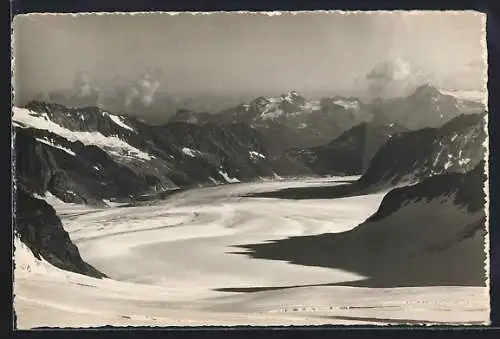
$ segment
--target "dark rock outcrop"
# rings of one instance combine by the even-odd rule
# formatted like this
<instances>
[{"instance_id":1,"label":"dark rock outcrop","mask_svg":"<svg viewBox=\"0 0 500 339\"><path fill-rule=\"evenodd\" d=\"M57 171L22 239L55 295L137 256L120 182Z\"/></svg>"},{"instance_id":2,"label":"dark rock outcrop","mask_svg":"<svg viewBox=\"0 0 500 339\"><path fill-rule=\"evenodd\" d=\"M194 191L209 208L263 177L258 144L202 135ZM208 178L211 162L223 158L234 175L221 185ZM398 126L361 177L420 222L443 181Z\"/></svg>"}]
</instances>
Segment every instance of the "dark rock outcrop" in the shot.
<instances>
[{"instance_id":1,"label":"dark rock outcrop","mask_svg":"<svg viewBox=\"0 0 500 339\"><path fill-rule=\"evenodd\" d=\"M77 248L72 242L68 234L64 229L62 224L53 207L48 204L43 200L35 198L30 194L19 189L16 193L15 215L14 228L23 243L32 251L36 258L45 260L58 268L85 275L97 278L102 278L106 276L90 265L84 262Z\"/></svg>"},{"instance_id":2,"label":"dark rock outcrop","mask_svg":"<svg viewBox=\"0 0 500 339\"><path fill-rule=\"evenodd\" d=\"M363 173L369 165L371 160L378 150L395 134L407 131L405 127L395 124L379 124L372 122L364 122L348 130L327 144L311 148L287 151L288 155L302 162L314 172L319 175L358 175Z\"/></svg>"},{"instance_id":3,"label":"dark rock outcrop","mask_svg":"<svg viewBox=\"0 0 500 339\"><path fill-rule=\"evenodd\" d=\"M418 182L433 175L441 174L449 172L466 172L475 167L480 161L484 159L486 134L484 114L472 114L468 115L461 115L451 120L439 128L428 128L395 135L383 145L373 158L368 168L359 181L359 186L367 189L391 186L409 182Z\"/></svg>"},{"instance_id":4,"label":"dark rock outcrop","mask_svg":"<svg viewBox=\"0 0 500 339\"><path fill-rule=\"evenodd\" d=\"M92 205L103 205L102 199L119 198L128 197L139 192L148 191L148 183L142 178L136 175L132 170L113 161L106 152L95 146L85 146L78 142L70 142L65 139L46 131L30 129L16 129L15 149L16 153L16 173L17 185L25 191L42 195L48 191L67 203L84 203ZM66 146L64 150L47 144L38 140L49 140L62 147ZM70 154L68 150L75 153Z\"/></svg>"}]
</instances>

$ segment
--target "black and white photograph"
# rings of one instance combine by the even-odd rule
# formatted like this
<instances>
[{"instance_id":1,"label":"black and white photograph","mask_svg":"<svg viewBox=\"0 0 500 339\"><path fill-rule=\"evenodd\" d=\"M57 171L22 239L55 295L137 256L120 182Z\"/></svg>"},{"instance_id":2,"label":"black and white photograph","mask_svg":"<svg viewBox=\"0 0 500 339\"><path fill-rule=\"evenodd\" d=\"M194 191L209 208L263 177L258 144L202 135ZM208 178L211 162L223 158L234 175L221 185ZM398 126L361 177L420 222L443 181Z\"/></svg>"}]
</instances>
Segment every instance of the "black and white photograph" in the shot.
<instances>
[{"instance_id":1,"label":"black and white photograph","mask_svg":"<svg viewBox=\"0 0 500 339\"><path fill-rule=\"evenodd\" d=\"M12 32L12 74L13 282L15 329L57 328L140 327L359 325L490 325L488 206L488 137L486 15L476 11L397 11L199 12L164 12L51 14L34 13L14 16Z\"/></svg>"}]
</instances>

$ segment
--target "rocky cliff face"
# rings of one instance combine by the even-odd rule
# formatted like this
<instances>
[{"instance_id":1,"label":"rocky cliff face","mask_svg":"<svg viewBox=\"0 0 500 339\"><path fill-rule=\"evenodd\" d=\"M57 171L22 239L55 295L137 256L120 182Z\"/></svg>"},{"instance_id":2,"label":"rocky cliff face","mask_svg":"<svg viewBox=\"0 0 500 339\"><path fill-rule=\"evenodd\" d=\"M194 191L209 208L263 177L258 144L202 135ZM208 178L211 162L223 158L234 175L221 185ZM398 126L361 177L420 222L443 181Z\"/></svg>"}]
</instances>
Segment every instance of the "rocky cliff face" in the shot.
<instances>
[{"instance_id":1,"label":"rocky cliff face","mask_svg":"<svg viewBox=\"0 0 500 339\"><path fill-rule=\"evenodd\" d=\"M43 195L48 191L67 203L81 203L103 206L103 199L122 198L131 196L139 192L147 192L150 185L147 181L147 177L141 177L129 168L114 161L108 154L98 147L91 145L84 145L79 142L71 142L50 132L40 130L16 128L15 148L16 152L16 173L17 185L27 192Z\"/></svg>"},{"instance_id":2,"label":"rocky cliff face","mask_svg":"<svg viewBox=\"0 0 500 339\"><path fill-rule=\"evenodd\" d=\"M472 169L484 158L486 135L484 114L472 114L468 115L461 115L451 120L439 128L428 128L395 135L383 145L373 158L368 168L359 181L360 186L366 188L382 188L407 183L415 183L434 175L450 172L465 172Z\"/></svg>"},{"instance_id":3,"label":"rocky cliff face","mask_svg":"<svg viewBox=\"0 0 500 339\"><path fill-rule=\"evenodd\" d=\"M64 229L62 224L53 207L48 204L43 200L37 198L21 189L16 191L15 204L15 213L14 230L20 238L22 242L30 248L36 258L45 260L58 268L98 278L106 277L105 275L83 261L77 248L72 242L68 234Z\"/></svg>"}]
</instances>

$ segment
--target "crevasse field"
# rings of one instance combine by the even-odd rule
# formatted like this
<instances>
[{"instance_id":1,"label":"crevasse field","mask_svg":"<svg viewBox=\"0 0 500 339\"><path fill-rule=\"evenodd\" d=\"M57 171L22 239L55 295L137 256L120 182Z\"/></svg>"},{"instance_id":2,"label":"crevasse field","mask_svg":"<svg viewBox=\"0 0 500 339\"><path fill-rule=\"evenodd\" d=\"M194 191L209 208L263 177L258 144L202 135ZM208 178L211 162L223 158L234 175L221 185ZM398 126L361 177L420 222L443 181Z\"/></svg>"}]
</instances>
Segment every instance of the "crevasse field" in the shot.
<instances>
[{"instance_id":1,"label":"crevasse field","mask_svg":"<svg viewBox=\"0 0 500 339\"><path fill-rule=\"evenodd\" d=\"M383 193L356 197L326 200L294 200L243 198L243 194L309 185L322 185L336 179L323 179L236 184L196 189L176 194L165 200L134 207L115 206L105 209L92 209L85 206L63 203L49 195L44 198L54 206L72 240L79 248L83 259L111 278L100 280L60 270L44 261L38 261L24 245L16 240L14 294L18 328L49 327L91 327L107 325L155 326L248 325L393 324L446 323L479 324L489 322L488 289L480 287L363 288L327 285L367 278L344 270L296 265L282 261L255 259L245 255L237 245L251 244L297 236L341 232L354 228L376 211L383 197ZM219 289L254 288L254 292L227 292Z\"/></svg>"}]
</instances>

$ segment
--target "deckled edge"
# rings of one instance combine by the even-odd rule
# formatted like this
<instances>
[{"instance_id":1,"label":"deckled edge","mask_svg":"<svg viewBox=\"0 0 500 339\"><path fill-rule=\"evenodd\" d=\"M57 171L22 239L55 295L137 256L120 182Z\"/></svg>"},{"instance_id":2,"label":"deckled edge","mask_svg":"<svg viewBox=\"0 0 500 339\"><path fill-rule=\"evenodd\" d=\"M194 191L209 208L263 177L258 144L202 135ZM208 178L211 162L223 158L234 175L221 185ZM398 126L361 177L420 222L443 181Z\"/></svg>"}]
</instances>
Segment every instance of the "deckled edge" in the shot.
<instances>
[{"instance_id":1,"label":"deckled edge","mask_svg":"<svg viewBox=\"0 0 500 339\"><path fill-rule=\"evenodd\" d=\"M15 129L12 123L14 99L15 93L15 47L14 20L12 20L10 29L11 43L11 67L10 71L11 79L10 83L11 89L10 127L11 131L11 212L12 210L10 230L12 244L11 251L11 268L12 290L12 329L17 329L17 317L14 305L15 295L14 291L15 289L15 245L14 239L16 203L16 165L15 142Z\"/></svg>"},{"instance_id":2,"label":"deckled edge","mask_svg":"<svg viewBox=\"0 0 500 339\"><path fill-rule=\"evenodd\" d=\"M485 94L483 103L487 114L484 115L485 123L484 122L485 135L485 139L483 146L485 150L484 155L485 164L484 171L486 178L483 188L485 199L484 211L485 213L485 228L486 230L484 240L484 244L485 260L484 264L485 276L485 280L488 297L488 301L490 301L491 296L490 285L490 235L489 226L490 222L489 215L490 204L489 193L489 126L488 87L488 59L487 36L486 28L487 20L486 14L482 13L478 13L481 17L482 28L481 43L481 47L482 55L481 53L482 67L483 91ZM491 325L491 304L489 303L487 307L490 315L485 325Z\"/></svg>"},{"instance_id":3,"label":"deckled edge","mask_svg":"<svg viewBox=\"0 0 500 339\"><path fill-rule=\"evenodd\" d=\"M70 16L74 17L89 16L109 16L160 15L169 15L173 16L182 15L186 16L193 15L215 15L219 14L230 15L262 15L273 16L307 14L312 15L326 14L357 15L361 14L368 15L394 15L398 14L411 15L428 15L463 14L467 13L481 17L482 26L481 47L482 45L483 79L485 96L483 102L487 112L485 115L485 131L486 137L483 145L485 148L485 170L486 179L483 186L483 191L485 195L485 205L484 209L486 218L486 232L484 245L485 257L484 267L487 293L490 297L490 250L489 227L489 150L488 117L489 113L488 104L488 56L486 36L486 14L475 10L355 10L351 11L339 10L311 10L307 11L228 11L194 12L196 11L182 12L157 11L149 12L144 11L132 12L92 12L70 13L41 13L37 12L25 14L19 14L14 17L12 21L11 34L11 93L12 103L14 103L15 89L15 77L13 76L15 68L14 45L15 47L14 29L15 23L17 18L39 16ZM15 182L15 155L14 148L15 138L13 126L11 122L11 159L12 163L11 170L11 174L13 178L12 191L14 197L16 185ZM12 277L14 277L14 254L15 250L13 244L12 251ZM432 326L435 324L429 323L420 323L413 326ZM491 315L484 324L485 325L491 325ZM381 324L377 327L391 327L391 324ZM12 206L14 212L15 210L15 199L12 199ZM12 243L14 243L14 231L12 228ZM491 305L488 303L488 309L491 313ZM14 215L12 218L12 225L14 225ZM15 326L15 309L13 321Z\"/></svg>"},{"instance_id":4,"label":"deckled edge","mask_svg":"<svg viewBox=\"0 0 500 339\"><path fill-rule=\"evenodd\" d=\"M257 15L278 16L285 15L312 14L316 15L323 14L338 14L345 15L362 14L371 15L375 14L390 15L398 14L413 15L439 15L448 14L471 13L480 13L474 10L421 10L415 9L417 10L315 10L293 11L250 11L246 10L234 11L213 11L209 12L197 11L186 11L182 12L168 11L157 11L117 12L91 12L69 13L46 13L36 12L25 14L19 14L15 17L42 16L96 16L119 15L123 16L144 15L159 15L157 14L177 16L178 15L215 15L219 14L230 15Z\"/></svg>"}]
</instances>

